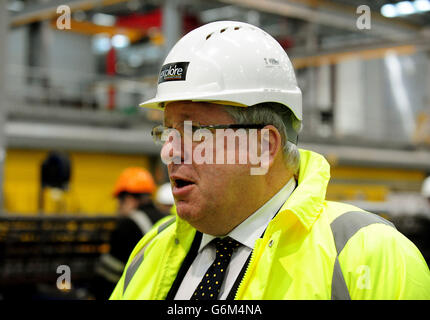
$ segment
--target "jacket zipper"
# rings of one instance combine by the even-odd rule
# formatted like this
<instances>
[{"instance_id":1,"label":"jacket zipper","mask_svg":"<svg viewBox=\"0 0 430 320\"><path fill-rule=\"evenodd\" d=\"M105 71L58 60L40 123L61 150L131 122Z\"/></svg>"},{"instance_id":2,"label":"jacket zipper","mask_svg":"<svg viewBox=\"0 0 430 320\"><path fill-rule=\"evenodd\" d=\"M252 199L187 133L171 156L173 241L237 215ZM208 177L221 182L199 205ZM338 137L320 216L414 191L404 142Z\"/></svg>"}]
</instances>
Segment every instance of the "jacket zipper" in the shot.
<instances>
[{"instance_id":1,"label":"jacket zipper","mask_svg":"<svg viewBox=\"0 0 430 320\"><path fill-rule=\"evenodd\" d=\"M241 288L249 276L249 272L250 268L252 265L254 260L255 252L257 250L252 250L250 260L247 267L243 277L242 280L241 280L235 295L234 300L237 300L238 294L239 293ZM256 249L257 245L254 249ZM260 240L262 239L257 239ZM258 247L259 249L259 246Z\"/></svg>"}]
</instances>

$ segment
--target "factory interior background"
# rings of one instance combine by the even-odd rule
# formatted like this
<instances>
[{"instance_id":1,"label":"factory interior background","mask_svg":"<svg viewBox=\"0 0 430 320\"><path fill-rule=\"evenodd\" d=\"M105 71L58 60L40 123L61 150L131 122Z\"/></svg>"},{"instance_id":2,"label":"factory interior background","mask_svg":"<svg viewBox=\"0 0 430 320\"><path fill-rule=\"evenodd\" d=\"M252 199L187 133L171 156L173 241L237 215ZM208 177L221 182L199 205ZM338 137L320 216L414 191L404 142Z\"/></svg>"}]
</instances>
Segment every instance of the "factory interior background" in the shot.
<instances>
[{"instance_id":1,"label":"factory interior background","mask_svg":"<svg viewBox=\"0 0 430 320\"><path fill-rule=\"evenodd\" d=\"M150 133L152 127L163 122L161 111L138 108L139 103L155 96L158 72L167 53L184 34L206 23L221 20L243 21L256 25L275 37L288 54L294 66L299 86L303 93L303 129L299 138L299 147L322 153L331 164L331 178L326 199L351 203L388 219L420 249L429 265L430 261L430 204L421 193L424 180L430 173L430 1L356 0L108 0L0 0L0 299L94 299L89 284L99 257L109 250L108 240L118 218L113 188L122 170L129 167L144 167L152 173L157 186L168 182L167 171L159 156L160 147L153 143ZM60 265L69 266L72 272L72 286L61 289L56 284ZM62 176L53 182L48 172L56 169L56 161L61 161Z\"/></svg>"}]
</instances>

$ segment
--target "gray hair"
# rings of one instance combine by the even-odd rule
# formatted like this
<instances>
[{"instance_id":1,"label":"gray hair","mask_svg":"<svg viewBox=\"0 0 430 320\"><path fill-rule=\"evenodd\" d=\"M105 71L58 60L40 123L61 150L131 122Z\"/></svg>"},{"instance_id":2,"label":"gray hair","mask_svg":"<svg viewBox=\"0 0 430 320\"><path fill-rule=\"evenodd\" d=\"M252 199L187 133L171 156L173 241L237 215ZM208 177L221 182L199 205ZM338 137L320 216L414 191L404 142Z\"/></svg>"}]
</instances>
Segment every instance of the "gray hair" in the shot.
<instances>
[{"instance_id":1,"label":"gray hair","mask_svg":"<svg viewBox=\"0 0 430 320\"><path fill-rule=\"evenodd\" d=\"M288 140L288 136L287 132L292 129L297 134L302 130L302 125L301 121L297 119L290 109L281 104L269 102L270 103L263 103L244 108L240 107L225 106L225 109L230 116L239 124L271 124L279 130L282 140L282 145L285 163L288 168L292 169L294 175L298 174L300 163L300 156L299 151L296 145Z\"/></svg>"}]
</instances>

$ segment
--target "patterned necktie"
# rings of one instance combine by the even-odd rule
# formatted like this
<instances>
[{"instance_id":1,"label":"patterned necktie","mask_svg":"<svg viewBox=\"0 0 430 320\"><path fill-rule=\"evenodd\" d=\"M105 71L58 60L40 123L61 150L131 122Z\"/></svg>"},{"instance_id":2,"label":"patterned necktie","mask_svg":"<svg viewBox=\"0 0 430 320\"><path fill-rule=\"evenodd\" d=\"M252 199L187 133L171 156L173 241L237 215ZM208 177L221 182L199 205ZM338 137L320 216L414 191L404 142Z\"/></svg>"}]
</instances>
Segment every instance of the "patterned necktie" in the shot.
<instances>
[{"instance_id":1,"label":"patterned necktie","mask_svg":"<svg viewBox=\"0 0 430 320\"><path fill-rule=\"evenodd\" d=\"M229 237L223 239L217 238L211 241L215 242L216 250L216 257L212 265L208 269L193 294L190 300L214 300L218 297L220 290L226 271L228 265L231 259L234 250L240 246L238 242L233 239Z\"/></svg>"}]
</instances>

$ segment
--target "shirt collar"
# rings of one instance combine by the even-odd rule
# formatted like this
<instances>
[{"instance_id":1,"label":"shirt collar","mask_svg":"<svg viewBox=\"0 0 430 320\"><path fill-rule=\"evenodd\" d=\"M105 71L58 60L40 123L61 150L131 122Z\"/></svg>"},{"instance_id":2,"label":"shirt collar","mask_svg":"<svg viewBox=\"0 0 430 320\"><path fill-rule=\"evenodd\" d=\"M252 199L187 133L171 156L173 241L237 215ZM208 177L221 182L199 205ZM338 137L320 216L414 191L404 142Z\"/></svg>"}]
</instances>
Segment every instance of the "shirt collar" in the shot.
<instances>
[{"instance_id":1,"label":"shirt collar","mask_svg":"<svg viewBox=\"0 0 430 320\"><path fill-rule=\"evenodd\" d=\"M275 215L294 190L296 186L296 182L294 176L274 196L261 207L235 228L228 234L226 236L230 237L251 249L253 249L255 241L259 238ZM203 235L199 249L199 253L215 238L215 236L203 233Z\"/></svg>"}]
</instances>

